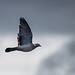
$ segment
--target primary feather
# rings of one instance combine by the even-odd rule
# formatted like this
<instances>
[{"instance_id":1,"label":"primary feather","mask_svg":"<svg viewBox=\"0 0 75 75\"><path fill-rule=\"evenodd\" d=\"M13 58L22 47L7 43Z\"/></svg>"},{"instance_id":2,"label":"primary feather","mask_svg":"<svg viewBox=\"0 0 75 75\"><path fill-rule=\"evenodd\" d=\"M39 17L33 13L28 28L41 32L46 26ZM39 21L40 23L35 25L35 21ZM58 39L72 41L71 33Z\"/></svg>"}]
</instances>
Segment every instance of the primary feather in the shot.
<instances>
[{"instance_id":1,"label":"primary feather","mask_svg":"<svg viewBox=\"0 0 75 75\"><path fill-rule=\"evenodd\" d=\"M32 43L32 33L30 28L28 24L24 18L20 18L19 33L18 36L18 45L23 45L27 44Z\"/></svg>"}]
</instances>

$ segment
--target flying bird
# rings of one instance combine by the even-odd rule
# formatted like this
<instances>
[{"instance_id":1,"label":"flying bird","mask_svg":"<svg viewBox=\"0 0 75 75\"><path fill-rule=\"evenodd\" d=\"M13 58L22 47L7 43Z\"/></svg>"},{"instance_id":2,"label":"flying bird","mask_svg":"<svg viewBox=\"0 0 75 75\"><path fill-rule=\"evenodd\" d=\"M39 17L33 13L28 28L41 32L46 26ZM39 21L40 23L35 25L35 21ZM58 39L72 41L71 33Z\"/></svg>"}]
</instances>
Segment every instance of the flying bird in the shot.
<instances>
[{"instance_id":1,"label":"flying bird","mask_svg":"<svg viewBox=\"0 0 75 75\"><path fill-rule=\"evenodd\" d=\"M18 46L17 47L7 48L6 48L5 52L6 52L17 51L15 50L19 51L28 52L33 50L38 47L41 47L41 45L37 43L38 44L33 44L32 41L33 35L31 30L26 20L22 17L21 19L20 17L20 20L19 31L17 39L18 39Z\"/></svg>"}]
</instances>

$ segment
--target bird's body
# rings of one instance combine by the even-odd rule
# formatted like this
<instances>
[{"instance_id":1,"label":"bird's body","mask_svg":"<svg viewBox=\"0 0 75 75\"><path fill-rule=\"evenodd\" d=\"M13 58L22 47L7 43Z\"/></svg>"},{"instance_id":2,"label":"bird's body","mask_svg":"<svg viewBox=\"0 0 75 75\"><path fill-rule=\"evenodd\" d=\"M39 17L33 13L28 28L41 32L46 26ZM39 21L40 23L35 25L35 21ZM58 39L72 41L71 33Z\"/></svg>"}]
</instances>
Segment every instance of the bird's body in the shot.
<instances>
[{"instance_id":1,"label":"bird's body","mask_svg":"<svg viewBox=\"0 0 75 75\"><path fill-rule=\"evenodd\" d=\"M19 51L28 52L34 50L32 49L36 49L35 48L34 44L30 44L26 45L18 46L15 48Z\"/></svg>"},{"instance_id":2,"label":"bird's body","mask_svg":"<svg viewBox=\"0 0 75 75\"><path fill-rule=\"evenodd\" d=\"M20 18L20 23L19 28L18 39L17 37L18 41L18 46L17 47L9 48L8 48L4 51L9 52L17 50L20 51L27 52L31 51L37 47L41 46L39 45L41 44L33 44L32 42L32 38L33 36L30 28L28 24L24 18Z\"/></svg>"}]
</instances>

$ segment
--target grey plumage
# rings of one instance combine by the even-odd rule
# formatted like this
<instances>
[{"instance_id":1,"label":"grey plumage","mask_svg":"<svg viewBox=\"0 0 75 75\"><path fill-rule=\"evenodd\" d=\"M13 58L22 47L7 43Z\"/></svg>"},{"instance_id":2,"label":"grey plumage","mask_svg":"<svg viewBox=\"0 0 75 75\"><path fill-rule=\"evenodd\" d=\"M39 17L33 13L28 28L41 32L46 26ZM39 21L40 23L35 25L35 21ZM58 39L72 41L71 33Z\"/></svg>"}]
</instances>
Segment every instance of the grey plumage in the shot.
<instances>
[{"instance_id":1,"label":"grey plumage","mask_svg":"<svg viewBox=\"0 0 75 75\"><path fill-rule=\"evenodd\" d=\"M28 24L24 18L20 18L19 33L18 36L18 45L22 45L32 43L32 36L33 36L30 28Z\"/></svg>"},{"instance_id":2,"label":"grey plumage","mask_svg":"<svg viewBox=\"0 0 75 75\"><path fill-rule=\"evenodd\" d=\"M5 52L9 52L17 50L20 51L27 52L31 51L37 47L40 47L40 44L34 44L32 43L32 39L33 35L31 30L26 20L22 17L23 18L20 18L19 32L18 35L17 40L18 38L18 46L16 47L10 48L6 48Z\"/></svg>"}]
</instances>

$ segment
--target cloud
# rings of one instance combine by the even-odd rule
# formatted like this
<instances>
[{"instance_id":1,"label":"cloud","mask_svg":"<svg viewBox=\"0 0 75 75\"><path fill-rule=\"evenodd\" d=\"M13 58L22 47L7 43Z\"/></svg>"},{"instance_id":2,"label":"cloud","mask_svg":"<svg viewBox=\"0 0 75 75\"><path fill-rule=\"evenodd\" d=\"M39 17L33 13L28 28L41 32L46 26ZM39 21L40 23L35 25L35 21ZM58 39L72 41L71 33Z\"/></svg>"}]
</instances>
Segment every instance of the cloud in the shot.
<instances>
[{"instance_id":1,"label":"cloud","mask_svg":"<svg viewBox=\"0 0 75 75\"><path fill-rule=\"evenodd\" d=\"M67 44L63 45L65 46L63 47L51 56L50 56L43 61L40 65L41 67L40 66L39 71L37 75L75 75L75 43L74 38L72 41Z\"/></svg>"}]
</instances>

